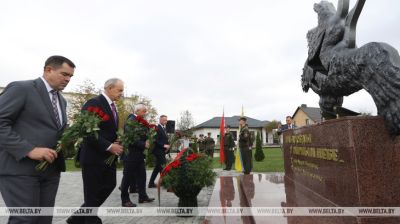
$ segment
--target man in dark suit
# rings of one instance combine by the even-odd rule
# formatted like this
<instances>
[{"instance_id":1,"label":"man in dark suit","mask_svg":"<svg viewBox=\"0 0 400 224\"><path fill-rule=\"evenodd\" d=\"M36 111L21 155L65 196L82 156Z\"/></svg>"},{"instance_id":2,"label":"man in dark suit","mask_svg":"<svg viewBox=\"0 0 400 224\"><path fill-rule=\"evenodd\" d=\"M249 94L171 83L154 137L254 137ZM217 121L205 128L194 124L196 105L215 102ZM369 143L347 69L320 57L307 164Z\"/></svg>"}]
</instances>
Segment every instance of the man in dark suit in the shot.
<instances>
[{"instance_id":1,"label":"man in dark suit","mask_svg":"<svg viewBox=\"0 0 400 224\"><path fill-rule=\"evenodd\" d=\"M159 121L159 123L157 127L157 135L155 141L154 148L152 152L155 157L155 166L152 173L151 178L150 178L148 187L151 188L157 187L156 186L154 182L157 176L162 170L166 162L165 154L167 153L170 148L170 147L166 130L166 125L168 120L166 115L161 115Z\"/></svg>"},{"instance_id":2,"label":"man in dark suit","mask_svg":"<svg viewBox=\"0 0 400 224\"><path fill-rule=\"evenodd\" d=\"M66 107L66 99L58 92L65 88L73 75L75 66L72 61L62 56L50 56L45 63L43 77L34 80L11 82L0 95L0 190L6 206L11 207L54 207L55 200L60 178L60 171L65 171L65 163L62 153L58 154L54 150L67 122ZM50 224L53 216L10 216L8 223L39 223ZM41 161L46 161L51 164L42 173L34 168Z\"/></svg>"},{"instance_id":3,"label":"man in dark suit","mask_svg":"<svg viewBox=\"0 0 400 224\"><path fill-rule=\"evenodd\" d=\"M120 155L123 151L122 146L117 142L118 118L118 114L116 110L116 106L114 102L120 100L123 94L124 84L120 79L112 78L105 82L103 93L87 101L81 110L87 110L88 107L98 107L111 118L107 121L102 121L99 126L98 138L92 137L85 138L81 146L79 154L82 171L84 198L84 202L82 207L97 207L101 206L111 193L116 185L116 159L110 166L104 162L112 155ZM66 222L70 224L77 223L102 223L101 219L96 216L71 216Z\"/></svg>"},{"instance_id":4,"label":"man in dark suit","mask_svg":"<svg viewBox=\"0 0 400 224\"><path fill-rule=\"evenodd\" d=\"M293 129L297 127L293 124L292 117L290 116L286 116L286 124L282 125L278 127L278 132L277 130L278 135L282 134L282 132L289 129Z\"/></svg>"},{"instance_id":5,"label":"man in dark suit","mask_svg":"<svg viewBox=\"0 0 400 224\"><path fill-rule=\"evenodd\" d=\"M132 182L132 177L136 182L136 184L139 196L139 203L145 203L154 201L154 198L149 198L146 192L146 176L145 159L145 155L144 151L149 147L149 143L146 136L142 136L138 141L129 146L129 152L126 156L124 161L124 165L123 178L121 184L121 198L123 207L136 207L136 204L132 203L129 197L128 189ZM137 116L144 118L147 113L147 107L143 104L136 104L134 110L134 114L130 114L126 120L135 120ZM128 128L127 124L124 129Z\"/></svg>"}]
</instances>

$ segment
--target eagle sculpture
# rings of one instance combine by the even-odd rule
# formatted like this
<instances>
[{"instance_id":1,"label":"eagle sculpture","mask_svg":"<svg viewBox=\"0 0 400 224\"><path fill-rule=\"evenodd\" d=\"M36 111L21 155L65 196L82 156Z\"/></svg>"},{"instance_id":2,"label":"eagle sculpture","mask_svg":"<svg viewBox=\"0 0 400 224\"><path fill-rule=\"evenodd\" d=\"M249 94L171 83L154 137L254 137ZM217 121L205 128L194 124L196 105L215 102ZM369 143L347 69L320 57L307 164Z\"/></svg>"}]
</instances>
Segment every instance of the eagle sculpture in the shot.
<instances>
[{"instance_id":1,"label":"eagle sculpture","mask_svg":"<svg viewBox=\"0 0 400 224\"><path fill-rule=\"evenodd\" d=\"M329 114L335 114L336 108L341 108L343 101L343 96L347 96L364 88L372 97L377 107L378 115L383 116L392 134L396 135L400 135L400 57L398 51L391 46L385 43L371 42L361 47L357 48L355 43L356 29L357 21L366 0L358 0L353 9L349 11L349 0L338 0L337 11L331 2L323 1L314 5L314 10L318 15L318 26L308 31L307 35L308 45L308 57L305 63L301 80L303 90L307 92L310 88L320 96L319 104L324 117L329 118Z\"/></svg>"}]
</instances>

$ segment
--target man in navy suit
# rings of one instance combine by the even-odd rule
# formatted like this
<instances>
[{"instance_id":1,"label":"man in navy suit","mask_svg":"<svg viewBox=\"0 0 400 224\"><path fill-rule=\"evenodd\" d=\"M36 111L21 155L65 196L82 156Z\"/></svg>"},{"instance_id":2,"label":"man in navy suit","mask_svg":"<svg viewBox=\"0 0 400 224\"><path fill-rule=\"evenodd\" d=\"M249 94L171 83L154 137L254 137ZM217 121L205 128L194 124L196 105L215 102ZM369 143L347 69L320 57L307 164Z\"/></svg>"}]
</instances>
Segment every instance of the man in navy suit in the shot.
<instances>
[{"instance_id":1,"label":"man in navy suit","mask_svg":"<svg viewBox=\"0 0 400 224\"><path fill-rule=\"evenodd\" d=\"M286 116L286 124L282 125L279 128L278 126L278 130L277 132L279 136L283 131L290 129L293 129L297 127L293 124L292 119L292 117L290 116Z\"/></svg>"},{"instance_id":2,"label":"man in navy suit","mask_svg":"<svg viewBox=\"0 0 400 224\"><path fill-rule=\"evenodd\" d=\"M123 178L121 182L121 199L123 207L136 207L136 204L132 203L129 197L128 188L132 185L133 179L136 183L137 188L139 196L138 203L145 203L154 201L154 198L149 198L146 192L146 179L145 156L145 150L149 148L149 143L146 136L141 136L143 137L129 146L129 153L125 157L124 161L124 165ZM137 116L144 118L147 113L147 107L143 104L137 104L134 109L134 113L128 116L127 120L135 120ZM128 128L127 124L124 129Z\"/></svg>"},{"instance_id":3,"label":"man in navy suit","mask_svg":"<svg viewBox=\"0 0 400 224\"><path fill-rule=\"evenodd\" d=\"M82 169L82 173L84 194L84 202L82 207L97 207L101 206L111 193L116 185L116 165L115 160L110 166L104 162L112 155L119 156L123 151L122 146L117 142L118 118L115 102L119 100L123 94L124 84L120 79L112 78L105 82L103 93L87 101L81 110L87 110L88 107L98 107L111 118L106 121L102 121L99 126L98 138L94 137L85 138L82 144L79 156ZM101 219L97 216L72 216L66 221L70 224L81 223L102 223Z\"/></svg>"},{"instance_id":4,"label":"man in navy suit","mask_svg":"<svg viewBox=\"0 0 400 224\"><path fill-rule=\"evenodd\" d=\"M155 166L152 173L151 178L150 178L148 187L151 188L157 187L156 186L154 182L157 176L162 170L166 162L165 154L166 154L170 147L166 130L166 125L168 120L166 115L161 115L159 121L159 123L157 131L157 135L155 141L154 148L152 152L155 157Z\"/></svg>"},{"instance_id":5,"label":"man in navy suit","mask_svg":"<svg viewBox=\"0 0 400 224\"><path fill-rule=\"evenodd\" d=\"M0 191L7 207L53 207L60 180L60 171L65 171L65 163L62 152L58 153L54 150L67 124L66 101L61 92L68 84L75 71L75 66L73 62L62 56L51 56L45 61L43 76L33 80L11 82L0 95ZM8 224L19 223L32 223L50 224L53 216L10 216ZM34 168L41 161L46 161L50 164L45 171L38 171Z\"/></svg>"}]
</instances>

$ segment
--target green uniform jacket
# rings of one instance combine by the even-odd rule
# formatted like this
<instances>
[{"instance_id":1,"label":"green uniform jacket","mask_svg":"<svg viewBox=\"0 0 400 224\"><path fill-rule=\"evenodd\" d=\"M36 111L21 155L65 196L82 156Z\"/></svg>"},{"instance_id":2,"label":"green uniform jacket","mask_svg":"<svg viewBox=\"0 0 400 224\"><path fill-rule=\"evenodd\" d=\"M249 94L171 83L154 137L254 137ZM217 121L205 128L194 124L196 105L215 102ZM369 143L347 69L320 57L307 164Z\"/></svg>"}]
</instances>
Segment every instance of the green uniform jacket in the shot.
<instances>
[{"instance_id":1,"label":"green uniform jacket","mask_svg":"<svg viewBox=\"0 0 400 224\"><path fill-rule=\"evenodd\" d=\"M251 138L249 130L247 124L245 126L241 128L239 136L239 147L242 148L249 148L251 145Z\"/></svg>"},{"instance_id":2,"label":"green uniform jacket","mask_svg":"<svg viewBox=\"0 0 400 224\"><path fill-rule=\"evenodd\" d=\"M224 138L224 148L225 150L232 149L234 146L235 148L235 143L233 137L231 133L225 133Z\"/></svg>"}]
</instances>

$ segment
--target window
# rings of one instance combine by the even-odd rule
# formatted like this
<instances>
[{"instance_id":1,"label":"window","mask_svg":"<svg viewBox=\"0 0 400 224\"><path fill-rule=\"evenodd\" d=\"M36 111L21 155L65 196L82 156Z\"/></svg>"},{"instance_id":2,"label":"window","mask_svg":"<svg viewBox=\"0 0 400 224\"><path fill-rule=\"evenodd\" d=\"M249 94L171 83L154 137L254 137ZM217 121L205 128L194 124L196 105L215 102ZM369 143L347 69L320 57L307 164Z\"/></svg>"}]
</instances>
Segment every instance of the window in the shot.
<instances>
[{"instance_id":1,"label":"window","mask_svg":"<svg viewBox=\"0 0 400 224\"><path fill-rule=\"evenodd\" d=\"M309 119L305 119L305 121L306 125L310 125L310 120Z\"/></svg>"}]
</instances>

